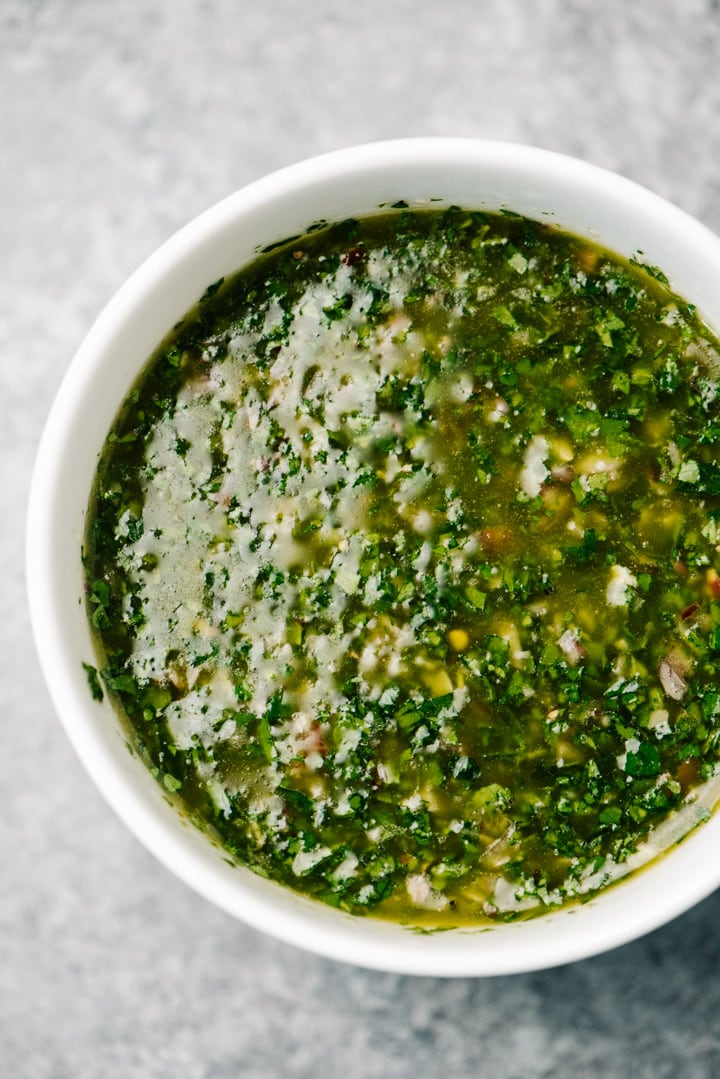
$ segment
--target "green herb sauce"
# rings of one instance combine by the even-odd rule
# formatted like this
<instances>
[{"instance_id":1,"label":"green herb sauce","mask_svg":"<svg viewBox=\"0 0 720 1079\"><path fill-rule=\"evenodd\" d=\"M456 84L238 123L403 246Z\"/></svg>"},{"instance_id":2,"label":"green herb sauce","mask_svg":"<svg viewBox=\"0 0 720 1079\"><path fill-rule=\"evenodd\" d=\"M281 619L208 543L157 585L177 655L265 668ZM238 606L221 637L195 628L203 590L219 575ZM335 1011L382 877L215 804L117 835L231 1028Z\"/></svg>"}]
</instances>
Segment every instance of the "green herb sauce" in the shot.
<instances>
[{"instance_id":1,"label":"green herb sauce","mask_svg":"<svg viewBox=\"0 0 720 1079\"><path fill-rule=\"evenodd\" d=\"M720 579L719 346L688 305L670 292L662 275L525 218L453 210L393 213L325 228L270 252L232 280L214 285L153 357L109 434L91 501L85 557L90 618L97 632L102 682L128 719L137 748L168 793L238 861L258 872L343 909L436 927L523 916L588 895L648 858L709 815L720 765Z\"/></svg>"}]
</instances>

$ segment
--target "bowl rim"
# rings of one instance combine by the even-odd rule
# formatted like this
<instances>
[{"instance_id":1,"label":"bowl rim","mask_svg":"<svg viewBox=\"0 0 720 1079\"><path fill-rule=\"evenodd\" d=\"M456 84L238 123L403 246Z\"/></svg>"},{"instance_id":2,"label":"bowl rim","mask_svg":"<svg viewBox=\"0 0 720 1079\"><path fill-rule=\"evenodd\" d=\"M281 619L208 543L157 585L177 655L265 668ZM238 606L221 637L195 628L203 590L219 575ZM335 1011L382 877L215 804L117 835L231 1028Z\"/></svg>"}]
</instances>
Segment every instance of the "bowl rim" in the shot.
<instances>
[{"instance_id":1,"label":"bowl rim","mask_svg":"<svg viewBox=\"0 0 720 1079\"><path fill-rule=\"evenodd\" d=\"M234 870L232 881L203 837L201 848L190 830L179 831L175 817L159 811L157 801L133 782L127 763L111 750L85 686L80 693L77 671L69 672L70 659L76 660L58 587L56 538L64 526L62 493L69 467L68 445L82 443L82 435L72 428L81 415L90 381L117 336L156 284L233 224L282 198L317 184L319 177L328 185L347 175L372 175L383 168L418 167L431 163L446 167L463 162L469 168L533 173L541 184L558 181L630 210L655 216L672 236L680 236L689 249L703 250L720 285L720 239L684 211L632 181L587 162L523 144L463 138L426 137L375 142L322 154L270 173L222 199L181 228L141 263L100 312L66 371L51 408L37 450L27 510L26 576L33 637L54 707L81 761L112 808L147 848L174 873L211 902L257 929L323 956L387 972L439 976L503 975L548 968L604 952L658 928L710 894L720 883L720 865L711 869L708 843L698 842L708 827L688 837L672 855L672 872L662 868L667 858L580 906L487 930L484 926L419 936L379 920L347 915L301 897L274 894L280 886L249 879L248 870ZM627 913L629 884L639 881L646 908ZM652 890L641 882L650 876L666 889L660 902L646 904ZM576 922L587 923L584 934L571 928ZM720 308L714 323L720 329Z\"/></svg>"}]
</instances>

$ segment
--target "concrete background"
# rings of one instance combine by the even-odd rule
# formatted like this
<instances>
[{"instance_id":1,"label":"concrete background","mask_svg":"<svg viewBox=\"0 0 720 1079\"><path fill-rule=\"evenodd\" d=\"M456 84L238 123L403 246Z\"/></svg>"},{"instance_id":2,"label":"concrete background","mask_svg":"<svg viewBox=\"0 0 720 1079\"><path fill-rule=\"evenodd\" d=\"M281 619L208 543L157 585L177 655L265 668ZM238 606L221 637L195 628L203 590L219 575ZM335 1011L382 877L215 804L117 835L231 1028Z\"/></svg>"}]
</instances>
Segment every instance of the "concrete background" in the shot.
<instances>
[{"instance_id":1,"label":"concrete background","mask_svg":"<svg viewBox=\"0 0 720 1079\"><path fill-rule=\"evenodd\" d=\"M549 972L491 980L440 981L376 974L321 960L257 934L212 908L156 864L110 812L73 755L50 706L30 638L22 564L24 511L35 447L55 389L93 317L137 264L182 223L237 187L269 170L323 150L377 138L419 134L472 135L527 142L577 155L639 180L720 231L720 6L716 0L383 0L264 0L126 0L117 6L86 0L0 0L0 560L6 571L0 595L0 1076L15 1079L306 1077L556 1079L560 1077L712 1077L720 1074L720 893L658 932L610 954Z\"/></svg>"}]
</instances>

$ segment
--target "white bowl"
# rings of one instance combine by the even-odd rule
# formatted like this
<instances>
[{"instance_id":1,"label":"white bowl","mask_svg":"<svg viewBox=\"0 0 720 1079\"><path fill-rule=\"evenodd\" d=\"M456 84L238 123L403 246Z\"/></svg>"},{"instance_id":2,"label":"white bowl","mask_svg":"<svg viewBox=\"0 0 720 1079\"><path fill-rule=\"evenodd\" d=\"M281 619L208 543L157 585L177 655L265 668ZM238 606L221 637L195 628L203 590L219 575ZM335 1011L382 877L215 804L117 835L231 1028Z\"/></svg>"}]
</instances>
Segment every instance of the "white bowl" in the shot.
<instances>
[{"instance_id":1,"label":"white bowl","mask_svg":"<svg viewBox=\"0 0 720 1079\"><path fill-rule=\"evenodd\" d=\"M32 622L41 661L54 704L83 763L113 808L139 838L167 867L212 902L258 929L325 956L383 970L435 976L497 975L549 967L613 948L663 924L709 894L720 882L720 815L716 815L669 854L582 905L561 909L529 921L423 934L370 917L355 917L302 897L247 870L230 867L202 833L185 824L139 759L127 750L126 735L110 703L91 700L82 662L93 662L93 649L84 600L81 554L88 499L99 454L121 402L155 347L211 283L250 262L261 247L303 231L311 222L372 214L381 205L404 199L411 207L451 205L492 210L503 208L558 225L626 256L637 255L665 270L675 291L694 303L710 326L720 331L720 240L677 208L631 182L587 164L538 149L472 140L414 139L368 145L321 156L268 176L222 201L177 233L138 269L101 314L71 364L48 419L36 462L28 516L27 571Z\"/></svg>"}]
</instances>

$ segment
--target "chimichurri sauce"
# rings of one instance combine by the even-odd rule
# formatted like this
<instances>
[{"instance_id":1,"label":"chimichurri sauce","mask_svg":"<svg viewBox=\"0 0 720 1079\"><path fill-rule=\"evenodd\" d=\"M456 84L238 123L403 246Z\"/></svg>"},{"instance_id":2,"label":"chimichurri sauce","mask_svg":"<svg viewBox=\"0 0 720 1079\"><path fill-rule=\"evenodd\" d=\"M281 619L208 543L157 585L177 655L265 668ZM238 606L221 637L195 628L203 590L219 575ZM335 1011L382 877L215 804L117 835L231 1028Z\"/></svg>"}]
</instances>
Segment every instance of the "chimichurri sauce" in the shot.
<instances>
[{"instance_id":1,"label":"chimichurri sauce","mask_svg":"<svg viewBox=\"0 0 720 1079\"><path fill-rule=\"evenodd\" d=\"M720 534L720 346L659 273L521 217L451 210L390 214L322 229L264 256L230 281L213 285L153 357L108 436L91 502L85 556L90 617L97 631L102 681L129 721L135 746L166 790L238 863L333 905L419 924L450 925L535 913L596 890L709 815L720 765L720 580L718 573Z\"/></svg>"}]
</instances>

